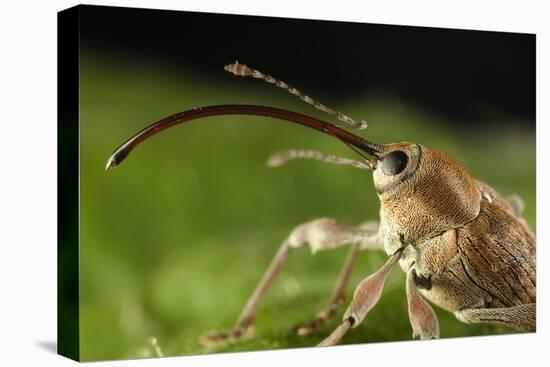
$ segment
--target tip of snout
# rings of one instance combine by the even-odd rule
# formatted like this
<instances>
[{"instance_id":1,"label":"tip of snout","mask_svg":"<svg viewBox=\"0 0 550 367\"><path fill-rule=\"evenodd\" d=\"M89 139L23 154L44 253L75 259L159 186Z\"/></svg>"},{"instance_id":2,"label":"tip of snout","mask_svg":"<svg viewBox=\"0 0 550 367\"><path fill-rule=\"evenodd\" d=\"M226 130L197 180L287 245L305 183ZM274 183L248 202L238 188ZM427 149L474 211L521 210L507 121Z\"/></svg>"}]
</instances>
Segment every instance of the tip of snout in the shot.
<instances>
[{"instance_id":1,"label":"tip of snout","mask_svg":"<svg viewBox=\"0 0 550 367\"><path fill-rule=\"evenodd\" d=\"M130 152L131 151L129 147L131 146L130 143L125 143L120 147L113 153L112 154L108 160L105 166L105 170L107 171L112 169L120 165L126 158Z\"/></svg>"},{"instance_id":2,"label":"tip of snout","mask_svg":"<svg viewBox=\"0 0 550 367\"><path fill-rule=\"evenodd\" d=\"M108 159L108 160L105 167L105 170L108 171L116 167L117 165L117 164L112 156Z\"/></svg>"}]
</instances>

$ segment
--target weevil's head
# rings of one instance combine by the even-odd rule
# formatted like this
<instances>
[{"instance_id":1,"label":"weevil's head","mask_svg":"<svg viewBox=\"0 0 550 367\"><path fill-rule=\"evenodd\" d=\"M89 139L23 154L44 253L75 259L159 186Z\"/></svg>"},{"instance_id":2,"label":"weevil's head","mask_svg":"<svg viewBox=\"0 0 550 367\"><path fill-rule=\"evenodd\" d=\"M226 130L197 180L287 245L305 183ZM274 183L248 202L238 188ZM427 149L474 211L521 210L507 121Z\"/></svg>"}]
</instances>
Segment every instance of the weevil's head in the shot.
<instances>
[{"instance_id":1,"label":"weevil's head","mask_svg":"<svg viewBox=\"0 0 550 367\"><path fill-rule=\"evenodd\" d=\"M373 171L373 177L375 188L382 205L382 213L395 229L407 239L414 241L457 227L475 218L479 214L481 194L477 183L469 174L460 163L446 153L413 143L401 142L381 145L375 158L376 162Z\"/></svg>"}]
</instances>

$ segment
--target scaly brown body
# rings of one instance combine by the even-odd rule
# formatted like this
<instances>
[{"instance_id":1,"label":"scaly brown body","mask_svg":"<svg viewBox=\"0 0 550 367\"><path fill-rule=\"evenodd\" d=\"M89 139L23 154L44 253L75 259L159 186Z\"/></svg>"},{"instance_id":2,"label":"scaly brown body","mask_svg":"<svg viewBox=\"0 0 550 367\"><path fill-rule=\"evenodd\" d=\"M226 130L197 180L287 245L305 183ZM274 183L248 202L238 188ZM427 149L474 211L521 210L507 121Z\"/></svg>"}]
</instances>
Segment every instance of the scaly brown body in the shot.
<instances>
[{"instance_id":1,"label":"scaly brown body","mask_svg":"<svg viewBox=\"0 0 550 367\"><path fill-rule=\"evenodd\" d=\"M503 308L536 303L535 236L526 223L520 216L516 208L485 183L473 179L458 163L444 153L434 151L425 147L416 146L411 152L432 161L429 169L424 169L421 157L415 176L410 178L411 182L398 181L399 188L395 186L390 190L380 190L381 208L380 214L381 218L380 232L386 253L391 256L399 247L404 249L399 263L406 273L414 271L417 277L417 286L424 297L445 310L456 313L460 319L460 311L467 309ZM530 319L507 324L522 330L534 330L536 320ZM439 162L444 162L445 167L444 174L438 169ZM441 213L450 213L446 217Z\"/></svg>"}]
</instances>

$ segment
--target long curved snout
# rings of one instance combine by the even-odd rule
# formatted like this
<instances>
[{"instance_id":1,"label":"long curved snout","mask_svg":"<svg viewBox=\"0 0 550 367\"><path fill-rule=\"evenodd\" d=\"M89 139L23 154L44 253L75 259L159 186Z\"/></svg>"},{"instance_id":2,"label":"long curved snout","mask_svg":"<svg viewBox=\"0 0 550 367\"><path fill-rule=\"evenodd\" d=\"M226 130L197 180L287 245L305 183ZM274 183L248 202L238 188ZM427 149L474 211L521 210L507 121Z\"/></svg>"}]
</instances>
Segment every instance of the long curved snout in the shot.
<instances>
[{"instance_id":1,"label":"long curved snout","mask_svg":"<svg viewBox=\"0 0 550 367\"><path fill-rule=\"evenodd\" d=\"M296 123L322 132L332 136L341 141L363 157L367 164L372 170L375 169L377 161L381 156L383 152L383 146L369 142L365 139L339 127L324 121L308 116L287 110L271 107L252 105L215 105L205 107L197 108L172 115L167 117L148 126L130 138L116 149L108 160L106 167L107 170L120 165L133 149L149 138L166 129L185 122L211 116L232 115L247 115L264 116Z\"/></svg>"}]
</instances>

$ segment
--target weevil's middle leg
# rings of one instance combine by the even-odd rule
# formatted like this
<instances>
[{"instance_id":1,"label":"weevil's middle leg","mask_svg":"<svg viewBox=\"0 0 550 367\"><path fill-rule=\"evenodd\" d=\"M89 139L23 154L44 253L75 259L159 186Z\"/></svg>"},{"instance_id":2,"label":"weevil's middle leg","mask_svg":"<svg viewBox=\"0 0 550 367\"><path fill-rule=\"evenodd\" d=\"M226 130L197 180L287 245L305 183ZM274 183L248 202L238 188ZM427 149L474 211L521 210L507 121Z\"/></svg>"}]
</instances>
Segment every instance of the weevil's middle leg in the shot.
<instances>
[{"instance_id":1,"label":"weevil's middle leg","mask_svg":"<svg viewBox=\"0 0 550 367\"><path fill-rule=\"evenodd\" d=\"M252 326L256 316L258 306L276 276L281 269L291 249L309 245L313 253L319 250L336 248L346 244L352 244L354 247L341 274L333 299L340 299L349 278L356 254L360 249L372 247L375 242L377 247L381 246L372 238L377 238L372 229L378 227L372 223L358 228L349 227L329 218L321 218L298 226L291 233L288 238L284 241L258 285L246 304L233 330L225 332L208 333L199 339L199 343L205 345L211 345L235 341L252 332Z\"/></svg>"},{"instance_id":2,"label":"weevil's middle leg","mask_svg":"<svg viewBox=\"0 0 550 367\"><path fill-rule=\"evenodd\" d=\"M338 309L343 303L345 299L345 294L350 277L360 251L365 249L374 250L383 250L383 243L378 237L378 222L370 221L363 224L358 228L366 234L361 240L354 243L352 245L347 258L338 278L328 306L317 314L316 318L309 322L299 324L295 328L298 335L306 335L311 333L318 329L335 315Z\"/></svg>"},{"instance_id":3,"label":"weevil's middle leg","mask_svg":"<svg viewBox=\"0 0 550 367\"><path fill-rule=\"evenodd\" d=\"M346 288L360 250L359 244L354 244L351 248L345 263L341 271L334 290L327 307L318 313L316 317L312 321L298 324L294 329L298 335L306 335L311 333L316 330L333 317L344 300Z\"/></svg>"}]
</instances>

